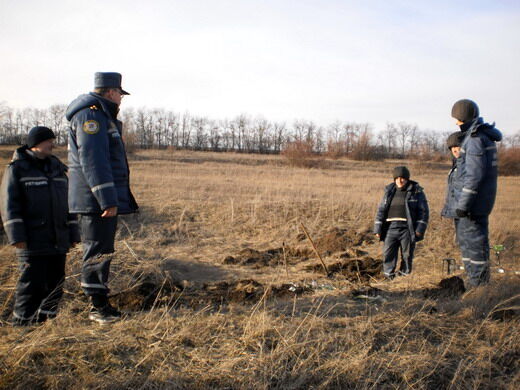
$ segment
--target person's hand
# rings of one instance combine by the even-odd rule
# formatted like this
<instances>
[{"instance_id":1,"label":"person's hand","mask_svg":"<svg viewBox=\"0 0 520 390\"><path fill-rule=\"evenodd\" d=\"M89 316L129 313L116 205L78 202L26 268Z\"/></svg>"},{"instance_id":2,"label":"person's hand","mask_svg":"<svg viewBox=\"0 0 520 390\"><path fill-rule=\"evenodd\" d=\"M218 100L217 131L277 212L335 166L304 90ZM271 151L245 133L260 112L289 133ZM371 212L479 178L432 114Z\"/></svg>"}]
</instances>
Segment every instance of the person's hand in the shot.
<instances>
[{"instance_id":1,"label":"person's hand","mask_svg":"<svg viewBox=\"0 0 520 390\"><path fill-rule=\"evenodd\" d=\"M113 217L117 216L118 207L110 207L103 211L102 215L100 216L104 218Z\"/></svg>"},{"instance_id":2,"label":"person's hand","mask_svg":"<svg viewBox=\"0 0 520 390\"><path fill-rule=\"evenodd\" d=\"M468 217L469 215L469 213L465 210L459 209L457 209L455 210L457 217L462 218Z\"/></svg>"},{"instance_id":3,"label":"person's hand","mask_svg":"<svg viewBox=\"0 0 520 390\"><path fill-rule=\"evenodd\" d=\"M422 233L418 232L415 232L416 237L420 238L421 236L422 238Z\"/></svg>"},{"instance_id":4,"label":"person's hand","mask_svg":"<svg viewBox=\"0 0 520 390\"><path fill-rule=\"evenodd\" d=\"M27 246L26 242L19 242L12 244L15 248L20 249L26 249L27 247Z\"/></svg>"},{"instance_id":5,"label":"person's hand","mask_svg":"<svg viewBox=\"0 0 520 390\"><path fill-rule=\"evenodd\" d=\"M374 235L378 238L380 238L380 234L375 233L377 234Z\"/></svg>"}]
</instances>

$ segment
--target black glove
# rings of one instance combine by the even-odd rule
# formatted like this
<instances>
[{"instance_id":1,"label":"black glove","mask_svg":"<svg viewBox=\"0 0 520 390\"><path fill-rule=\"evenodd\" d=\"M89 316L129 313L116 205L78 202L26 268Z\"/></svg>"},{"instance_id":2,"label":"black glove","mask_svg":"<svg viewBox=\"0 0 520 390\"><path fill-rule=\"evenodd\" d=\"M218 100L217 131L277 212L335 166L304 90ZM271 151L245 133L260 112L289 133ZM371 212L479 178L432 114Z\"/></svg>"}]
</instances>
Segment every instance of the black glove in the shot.
<instances>
[{"instance_id":1,"label":"black glove","mask_svg":"<svg viewBox=\"0 0 520 390\"><path fill-rule=\"evenodd\" d=\"M457 217L462 218L468 217L469 215L469 213L465 210L459 209L457 209L455 210Z\"/></svg>"}]
</instances>

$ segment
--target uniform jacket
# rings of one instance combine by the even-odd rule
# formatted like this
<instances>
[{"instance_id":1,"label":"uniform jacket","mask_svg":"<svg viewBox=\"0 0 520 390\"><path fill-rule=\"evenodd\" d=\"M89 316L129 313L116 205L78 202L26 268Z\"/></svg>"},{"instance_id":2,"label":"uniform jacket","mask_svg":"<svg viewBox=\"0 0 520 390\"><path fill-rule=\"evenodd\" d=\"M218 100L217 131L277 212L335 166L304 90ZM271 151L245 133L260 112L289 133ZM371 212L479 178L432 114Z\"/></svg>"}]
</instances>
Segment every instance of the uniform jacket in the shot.
<instances>
[{"instance_id":1,"label":"uniform jacket","mask_svg":"<svg viewBox=\"0 0 520 390\"><path fill-rule=\"evenodd\" d=\"M81 95L70 104L66 112L66 118L70 121L69 134L69 189L70 193L69 200L70 212L74 213L97 214L108 208L118 206L118 214L126 214L135 212L138 208L130 189L129 180L129 169L124 145L122 139L122 124L117 118L118 108L116 104L94 93Z\"/></svg>"},{"instance_id":2,"label":"uniform jacket","mask_svg":"<svg viewBox=\"0 0 520 390\"><path fill-rule=\"evenodd\" d=\"M481 117L470 123L461 126L461 130L466 133L461 145L461 152L457 162L457 170L454 179L454 187L456 190L460 187L460 196L456 196L457 200L457 204L456 208L467 211L471 215L480 216L489 215L494 205L497 189L498 166L496 141L502 140L502 133L492 125L483 122Z\"/></svg>"},{"instance_id":3,"label":"uniform jacket","mask_svg":"<svg viewBox=\"0 0 520 390\"><path fill-rule=\"evenodd\" d=\"M441 216L448 218L457 218L456 212L455 212L462 188L461 183L454 180L456 176L457 170L457 160L453 159L452 167L448 175L447 184L446 198L444 206L441 212Z\"/></svg>"},{"instance_id":4,"label":"uniform jacket","mask_svg":"<svg viewBox=\"0 0 520 390\"><path fill-rule=\"evenodd\" d=\"M417 182L410 180L406 191L405 204L407 218L407 222L412 241L419 241L423 239L427 227L429 216L429 210L427 200L422 188ZM391 183L385 187L385 192L382 200L378 208L375 220L374 229L374 233L380 235L380 240L384 242L390 223L386 220L391 202L397 189L396 183ZM416 237L416 232L421 234L421 237Z\"/></svg>"},{"instance_id":5,"label":"uniform jacket","mask_svg":"<svg viewBox=\"0 0 520 390\"><path fill-rule=\"evenodd\" d=\"M10 244L21 242L27 242L27 249L17 249L17 255L22 256L63 254L67 252L70 247L71 242L79 242L80 238L77 220L75 215L69 214L67 202L68 192L68 180L66 174L67 168L57 157L51 156L44 169L37 161L35 157L29 155L27 146L22 146L15 151L13 158L4 174L0 191L0 202L3 224Z\"/></svg>"}]
</instances>

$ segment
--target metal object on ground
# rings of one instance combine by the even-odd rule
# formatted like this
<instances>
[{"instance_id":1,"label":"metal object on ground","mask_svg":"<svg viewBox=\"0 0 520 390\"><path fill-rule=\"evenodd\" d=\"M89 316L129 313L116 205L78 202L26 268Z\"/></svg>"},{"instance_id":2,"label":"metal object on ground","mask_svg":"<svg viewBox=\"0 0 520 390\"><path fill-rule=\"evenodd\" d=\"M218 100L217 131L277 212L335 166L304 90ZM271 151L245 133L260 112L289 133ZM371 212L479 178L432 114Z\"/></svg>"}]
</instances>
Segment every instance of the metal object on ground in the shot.
<instances>
[{"instance_id":1,"label":"metal object on ground","mask_svg":"<svg viewBox=\"0 0 520 390\"><path fill-rule=\"evenodd\" d=\"M446 272L448 276L449 275L457 269L455 259L451 258L444 258L443 261L442 271L443 273Z\"/></svg>"},{"instance_id":2,"label":"metal object on ground","mask_svg":"<svg viewBox=\"0 0 520 390\"><path fill-rule=\"evenodd\" d=\"M490 247L495 253L497 265L499 266L501 265L500 260L500 253L505 249L504 245L494 245Z\"/></svg>"}]
</instances>

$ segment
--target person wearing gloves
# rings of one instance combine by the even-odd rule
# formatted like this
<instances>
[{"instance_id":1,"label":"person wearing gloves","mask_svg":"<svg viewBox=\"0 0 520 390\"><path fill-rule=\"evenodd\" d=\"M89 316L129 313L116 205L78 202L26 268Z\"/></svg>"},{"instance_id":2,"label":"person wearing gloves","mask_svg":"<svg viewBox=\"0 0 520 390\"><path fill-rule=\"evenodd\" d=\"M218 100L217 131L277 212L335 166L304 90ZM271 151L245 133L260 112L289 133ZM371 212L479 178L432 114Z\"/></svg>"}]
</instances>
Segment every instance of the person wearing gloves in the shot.
<instances>
[{"instance_id":1,"label":"person wearing gloves","mask_svg":"<svg viewBox=\"0 0 520 390\"><path fill-rule=\"evenodd\" d=\"M409 275L412 271L412 266L416 242L423 239L427 228L429 216L429 209L427 200L422 188L417 182L410 180L410 173L406 166L398 166L393 169L393 182L386 186L383 198L378 208L375 220L374 232L379 239L384 242L383 257L383 269L386 279L392 279L397 275L402 276ZM400 247L401 251L401 261L399 271L396 272L397 260Z\"/></svg>"},{"instance_id":2,"label":"person wearing gloves","mask_svg":"<svg viewBox=\"0 0 520 390\"><path fill-rule=\"evenodd\" d=\"M137 212L138 207L130 190L129 177L129 169L124 144L122 138L122 124L117 118L123 96L130 94L121 88L121 74L110 72L97 72L95 78L94 92L78 96L67 108L66 117L70 123L68 140L69 144L70 189L69 204L70 212L81 215L79 219L83 245L83 261L81 285L86 295L90 298L92 306L88 318L101 324L113 322L121 319L121 312L109 304L108 295L109 289L107 285L114 246L118 215Z\"/></svg>"},{"instance_id":3,"label":"person wearing gloves","mask_svg":"<svg viewBox=\"0 0 520 390\"><path fill-rule=\"evenodd\" d=\"M458 100L453 106L451 113L462 133L462 139L460 147L460 153L456 163L456 172L453 179L453 187L456 192L454 201L456 232L469 285L473 287L488 283L490 278L489 267L489 237L488 220L494 205L497 191L498 163L496 142L501 141L503 134L492 124L485 123L479 115L479 108L474 101L467 99Z\"/></svg>"},{"instance_id":4,"label":"person wearing gloves","mask_svg":"<svg viewBox=\"0 0 520 390\"><path fill-rule=\"evenodd\" d=\"M68 190L67 168L57 157L52 154L55 136L52 130L46 127L37 126L30 130L27 139L27 143L15 151L13 157L4 174L0 191L1 215L9 243L15 247L20 264L21 273L16 288L12 324L17 325L27 325L38 322L42 322L57 315L58 305L63 293L66 256L69 248L80 241L77 219L75 215L69 213L67 200Z\"/></svg>"}]
</instances>

